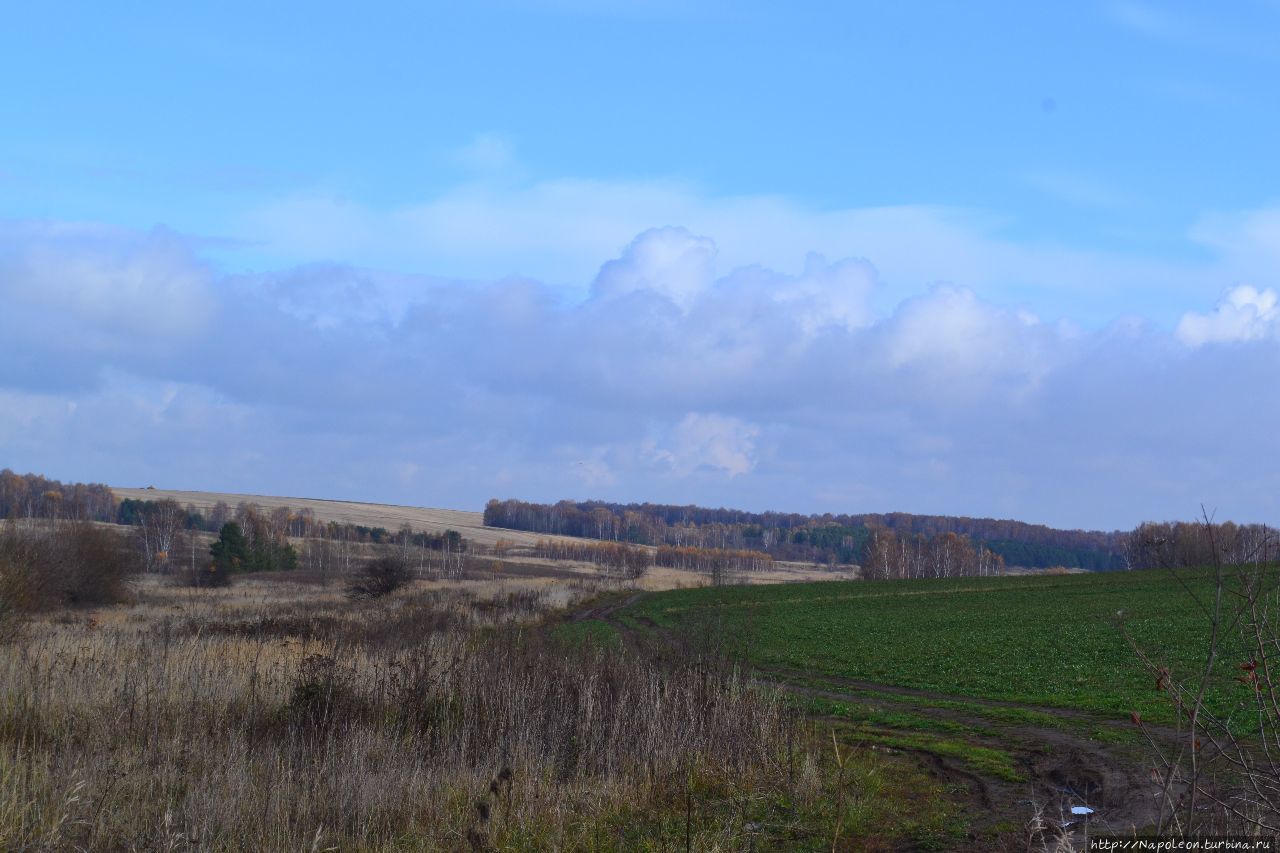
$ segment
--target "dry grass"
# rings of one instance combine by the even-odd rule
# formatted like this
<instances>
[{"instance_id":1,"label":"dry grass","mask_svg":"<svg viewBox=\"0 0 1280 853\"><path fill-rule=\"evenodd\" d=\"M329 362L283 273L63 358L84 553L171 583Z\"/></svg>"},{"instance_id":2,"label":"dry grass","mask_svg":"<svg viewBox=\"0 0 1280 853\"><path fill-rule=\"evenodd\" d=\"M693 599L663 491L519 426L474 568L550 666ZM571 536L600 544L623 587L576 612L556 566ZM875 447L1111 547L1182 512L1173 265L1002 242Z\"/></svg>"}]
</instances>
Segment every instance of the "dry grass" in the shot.
<instances>
[{"instance_id":1,"label":"dry grass","mask_svg":"<svg viewBox=\"0 0 1280 853\"><path fill-rule=\"evenodd\" d=\"M24 639L0 647L0 847L47 849L519 849L627 847L634 815L675 814L670 843L684 842L681 804L690 785L722 787L744 797L781 787L798 796L817 797L818 774L808 753L794 754L800 723L771 695L748 685L732 670L705 658L658 665L615 650L560 644L535 624L549 611L597 593L595 584L527 580L489 583L419 582L378 600L350 602L339 588L262 577L244 579L229 590L183 589L145 580L130 606L50 614L28 624ZM743 847L743 824L730 815L689 824L695 849Z\"/></svg>"}]
</instances>

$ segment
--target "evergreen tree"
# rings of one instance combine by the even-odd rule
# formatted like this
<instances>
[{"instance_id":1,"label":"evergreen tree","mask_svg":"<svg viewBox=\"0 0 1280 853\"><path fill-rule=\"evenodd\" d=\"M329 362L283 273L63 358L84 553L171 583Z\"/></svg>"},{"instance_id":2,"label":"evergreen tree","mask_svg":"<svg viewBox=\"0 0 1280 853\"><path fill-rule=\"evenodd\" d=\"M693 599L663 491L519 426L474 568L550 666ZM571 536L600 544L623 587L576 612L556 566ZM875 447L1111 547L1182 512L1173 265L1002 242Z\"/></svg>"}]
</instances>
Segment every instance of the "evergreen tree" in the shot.
<instances>
[{"instance_id":1,"label":"evergreen tree","mask_svg":"<svg viewBox=\"0 0 1280 853\"><path fill-rule=\"evenodd\" d=\"M209 549L215 565L215 572L228 575L232 572L243 570L250 565L250 553L246 539L238 523L232 521L224 524L221 529L218 540Z\"/></svg>"}]
</instances>

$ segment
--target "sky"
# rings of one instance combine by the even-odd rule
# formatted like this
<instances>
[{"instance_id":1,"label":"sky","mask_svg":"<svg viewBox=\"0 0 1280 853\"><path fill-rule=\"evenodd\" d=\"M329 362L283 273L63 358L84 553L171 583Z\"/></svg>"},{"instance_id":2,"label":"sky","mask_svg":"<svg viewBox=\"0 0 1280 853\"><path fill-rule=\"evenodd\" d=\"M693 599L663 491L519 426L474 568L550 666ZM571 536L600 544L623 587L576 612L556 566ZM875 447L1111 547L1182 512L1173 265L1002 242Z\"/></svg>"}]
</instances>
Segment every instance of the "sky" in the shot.
<instances>
[{"instance_id":1,"label":"sky","mask_svg":"<svg viewBox=\"0 0 1280 853\"><path fill-rule=\"evenodd\" d=\"M479 509L488 498L644 501L822 513L902 511L1006 518L1103 530L1201 514L1250 522L1280 522L1280 157L1280 3L953 3L677 2L673 0L480 0L465 4L17 4L5 12L0 55L0 466L68 480Z\"/></svg>"}]
</instances>

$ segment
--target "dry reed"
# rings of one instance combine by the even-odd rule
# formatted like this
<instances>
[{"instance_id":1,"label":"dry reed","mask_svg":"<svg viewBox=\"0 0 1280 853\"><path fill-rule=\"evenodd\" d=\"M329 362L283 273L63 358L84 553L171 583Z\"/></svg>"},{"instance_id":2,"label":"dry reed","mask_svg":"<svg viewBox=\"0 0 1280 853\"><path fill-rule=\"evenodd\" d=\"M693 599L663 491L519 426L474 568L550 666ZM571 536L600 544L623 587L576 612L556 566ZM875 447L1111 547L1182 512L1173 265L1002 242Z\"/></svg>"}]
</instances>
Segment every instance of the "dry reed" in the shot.
<instances>
[{"instance_id":1,"label":"dry reed","mask_svg":"<svg viewBox=\"0 0 1280 853\"><path fill-rule=\"evenodd\" d=\"M0 647L0 848L297 849L450 849L492 846L578 848L619 846L621 836L600 834L612 816L680 801L693 773L747 792L783 778L791 791L816 774L803 756L798 773L785 759L799 722L772 695L749 685L733 669L702 657L680 663L647 661L627 652L559 641L535 621L557 606L594 593L588 585L496 584L449 587L419 583L377 601L347 602L339 589L247 581L230 590L181 590L146 584L133 606L58 614L30 624L25 638ZM732 824L696 827L703 850L734 845Z\"/></svg>"}]
</instances>

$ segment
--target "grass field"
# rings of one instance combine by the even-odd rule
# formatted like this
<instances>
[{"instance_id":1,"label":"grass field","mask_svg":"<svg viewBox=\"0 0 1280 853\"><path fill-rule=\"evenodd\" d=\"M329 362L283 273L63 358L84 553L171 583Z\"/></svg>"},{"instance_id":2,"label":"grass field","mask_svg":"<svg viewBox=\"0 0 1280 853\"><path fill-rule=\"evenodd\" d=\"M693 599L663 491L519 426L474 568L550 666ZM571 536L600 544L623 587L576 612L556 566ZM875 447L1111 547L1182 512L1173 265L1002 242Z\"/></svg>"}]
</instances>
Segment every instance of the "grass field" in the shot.
<instances>
[{"instance_id":1,"label":"grass field","mask_svg":"<svg viewBox=\"0 0 1280 853\"><path fill-rule=\"evenodd\" d=\"M1152 766L1157 753L1182 743L1175 707L1138 655L1138 649L1187 687L1198 684L1205 666L1216 585L1214 571L1204 569L1172 573L1164 571L910 581L797 584L766 587L711 587L634 595L610 607L596 607L571 631L583 641L605 646L627 645L676 659L711 648L746 663L758 680L783 688L791 705L828 729L831 738L857 751L911 756L964 803L967 843L1006 845L1026 827L1057 825L1082 844L1070 809L1088 804L1095 828L1120 835L1149 830L1168 812ZM1233 622L1241 582L1266 580L1274 593L1274 571L1226 571L1219 652L1206 696L1207 708L1222 716L1232 715L1232 731L1255 738L1257 709L1251 690L1236 679L1248 657L1240 624ZM1219 780L1234 785L1229 767ZM1135 710L1147 725L1132 725Z\"/></svg>"},{"instance_id":2,"label":"grass field","mask_svg":"<svg viewBox=\"0 0 1280 853\"><path fill-rule=\"evenodd\" d=\"M1139 657L1139 650L1182 685L1197 686L1205 668L1217 574L1206 570L1027 576L683 589L631 598L576 631L595 642L670 649L676 656L711 645L747 664L759 680L784 688L793 706L830 728L833 738L856 749L906 754L969 799L968 838L1008 840L1044 818L1071 829L1071 844L1084 843L1070 821L1071 807L1091 806L1096 828L1121 835L1152 829L1167 813L1165 798L1153 769L1157 754L1188 742L1174 704ZM1249 655L1235 612L1243 582L1268 584L1274 597L1275 571L1227 570L1225 575L1219 650L1206 695L1207 709L1231 720L1231 730L1257 745L1257 705L1252 691L1237 679ZM1235 784L1232 768L1221 762L1212 772L1221 784ZM1133 726L1131 712L1138 712L1145 725Z\"/></svg>"},{"instance_id":3,"label":"grass field","mask_svg":"<svg viewBox=\"0 0 1280 853\"><path fill-rule=\"evenodd\" d=\"M1165 571L1060 576L796 585L752 588L703 588L650 595L618 614L626 623L639 629L690 630L731 639L750 663L764 669L853 679L951 694L1128 716L1134 709L1153 721L1171 719L1169 705L1137 658L1125 633L1176 677L1194 678L1204 666L1208 621L1197 600L1212 602L1212 572L1202 570L1185 573L1186 589ZM1232 678L1243 653L1230 632L1210 696L1210 705L1222 711L1249 697Z\"/></svg>"}]
</instances>

